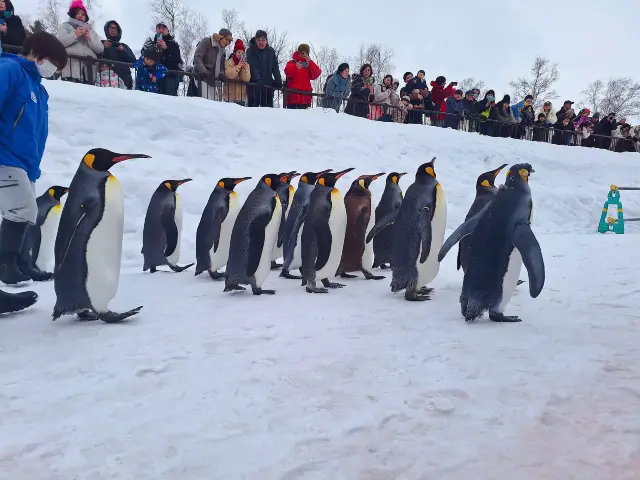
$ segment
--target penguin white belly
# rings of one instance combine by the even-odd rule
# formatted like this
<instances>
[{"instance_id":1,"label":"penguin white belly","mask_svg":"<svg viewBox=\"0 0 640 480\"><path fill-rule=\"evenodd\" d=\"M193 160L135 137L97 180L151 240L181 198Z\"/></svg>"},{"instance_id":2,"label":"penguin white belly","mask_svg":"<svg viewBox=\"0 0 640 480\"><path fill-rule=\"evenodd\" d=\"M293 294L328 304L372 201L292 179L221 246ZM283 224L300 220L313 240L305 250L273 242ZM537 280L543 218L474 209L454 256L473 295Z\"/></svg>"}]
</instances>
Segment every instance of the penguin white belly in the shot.
<instances>
[{"instance_id":1,"label":"penguin white belly","mask_svg":"<svg viewBox=\"0 0 640 480\"><path fill-rule=\"evenodd\" d=\"M507 269L502 282L502 299L499 305L491 310L497 313L503 313L513 294L520 276L522 264L522 258L520 252L514 247L509 258Z\"/></svg>"},{"instance_id":2,"label":"penguin white belly","mask_svg":"<svg viewBox=\"0 0 640 480\"><path fill-rule=\"evenodd\" d=\"M220 235L218 246L218 249L215 253L212 248L210 252L211 260L212 270L217 270L227 265L230 247L231 233L237 217L240 210L240 206L236 192L232 192L229 197L229 207L227 215L221 224Z\"/></svg>"},{"instance_id":3,"label":"penguin white belly","mask_svg":"<svg viewBox=\"0 0 640 480\"><path fill-rule=\"evenodd\" d=\"M362 263L363 268L367 270L371 270L374 261L373 242L365 243L365 249L363 254ZM375 206L372 200L371 211L371 215L366 230L365 235L365 239L368 234L375 224Z\"/></svg>"},{"instance_id":4,"label":"penguin white belly","mask_svg":"<svg viewBox=\"0 0 640 480\"><path fill-rule=\"evenodd\" d=\"M121 264L124 220L124 200L121 186L115 177L109 176L105 184L104 209L101 221L94 229L87 242L86 257L87 269L86 290L92 306L99 313L105 313L109 311L108 304L114 297L118 288Z\"/></svg>"},{"instance_id":5,"label":"penguin white belly","mask_svg":"<svg viewBox=\"0 0 640 480\"><path fill-rule=\"evenodd\" d=\"M35 260L35 264L41 271L52 271L53 269L54 258L53 257L55 241L62 211L62 205L60 204L54 206L50 209L44 222L40 228L41 237L41 241L38 253L38 257Z\"/></svg>"},{"instance_id":6,"label":"penguin white belly","mask_svg":"<svg viewBox=\"0 0 640 480\"><path fill-rule=\"evenodd\" d=\"M419 256L417 261L418 275L418 288L427 285L435 279L439 271L440 264L437 259L438 254L444 242L447 216L447 206L445 194L439 183L436 188L436 203L434 215L431 222L432 238L430 252L428 257L424 264L419 263Z\"/></svg>"},{"instance_id":7,"label":"penguin white belly","mask_svg":"<svg viewBox=\"0 0 640 480\"><path fill-rule=\"evenodd\" d=\"M274 245L277 241L282 212L281 202L277 201L274 211L270 220L265 229L265 239L259 264L254 276L257 287L260 287L269 274L271 268L271 264Z\"/></svg>"},{"instance_id":8,"label":"penguin white belly","mask_svg":"<svg viewBox=\"0 0 640 480\"><path fill-rule=\"evenodd\" d=\"M293 255L293 259L289 268L289 270L293 270L301 268L302 264L301 255L301 244L302 230L304 225L304 221L300 226L297 236L296 246L295 246Z\"/></svg>"},{"instance_id":9,"label":"penguin white belly","mask_svg":"<svg viewBox=\"0 0 640 480\"><path fill-rule=\"evenodd\" d=\"M317 271L316 276L316 280L335 277L336 272L340 263L346 230L347 216L346 209L343 198L338 190L334 189L331 194L332 207L329 219L329 226L332 236L332 243L328 260L324 267Z\"/></svg>"},{"instance_id":10,"label":"penguin white belly","mask_svg":"<svg viewBox=\"0 0 640 480\"><path fill-rule=\"evenodd\" d=\"M180 255L181 238L182 222L182 209L180 199L178 194L174 192L175 198L175 205L174 220L177 227L178 234L176 247L174 251L167 259L172 265L176 265L178 263Z\"/></svg>"}]
</instances>

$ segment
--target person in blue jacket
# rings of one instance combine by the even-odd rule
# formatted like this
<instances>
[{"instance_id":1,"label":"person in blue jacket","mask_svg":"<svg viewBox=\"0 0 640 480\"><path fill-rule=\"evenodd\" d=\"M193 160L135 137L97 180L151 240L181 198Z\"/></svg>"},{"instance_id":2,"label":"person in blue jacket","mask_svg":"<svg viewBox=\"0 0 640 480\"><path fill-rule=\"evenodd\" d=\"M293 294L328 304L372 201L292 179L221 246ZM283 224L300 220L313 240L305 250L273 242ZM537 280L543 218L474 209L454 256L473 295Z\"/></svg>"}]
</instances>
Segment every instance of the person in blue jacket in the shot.
<instances>
[{"instance_id":1,"label":"person in blue jacket","mask_svg":"<svg viewBox=\"0 0 640 480\"><path fill-rule=\"evenodd\" d=\"M40 166L48 134L48 94L41 82L41 78L48 78L66 66L68 58L65 48L55 36L45 32L37 32L26 39L22 47L22 55L3 53L0 57L0 146L0 212L3 219L0 225L0 281L11 286L32 280L50 280L52 276L30 267L28 261L22 257L22 249L27 227L36 222L37 212L35 184L41 173ZM13 295L2 292L0 296L0 312L20 310L36 302L38 296L33 292L25 292Z\"/></svg>"}]
</instances>

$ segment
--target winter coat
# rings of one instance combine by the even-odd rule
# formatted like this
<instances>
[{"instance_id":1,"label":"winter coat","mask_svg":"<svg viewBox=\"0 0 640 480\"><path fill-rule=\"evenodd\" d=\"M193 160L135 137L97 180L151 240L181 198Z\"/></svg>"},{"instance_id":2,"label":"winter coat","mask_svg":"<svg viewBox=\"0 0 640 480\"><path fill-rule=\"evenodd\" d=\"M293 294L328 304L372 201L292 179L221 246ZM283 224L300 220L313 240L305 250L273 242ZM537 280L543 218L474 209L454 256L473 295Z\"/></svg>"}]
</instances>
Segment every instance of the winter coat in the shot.
<instances>
[{"instance_id":1,"label":"winter coat","mask_svg":"<svg viewBox=\"0 0 640 480\"><path fill-rule=\"evenodd\" d=\"M196 72L203 76L205 83L212 87L216 86L224 74L226 69L225 64L225 52L219 43L222 38L220 34L214 34L210 37L206 37L199 42L194 53L194 65Z\"/></svg>"},{"instance_id":2,"label":"winter coat","mask_svg":"<svg viewBox=\"0 0 640 480\"><path fill-rule=\"evenodd\" d=\"M618 138L615 144L615 151L619 153L626 152L636 152L634 142L631 136L626 137L622 136L623 137Z\"/></svg>"},{"instance_id":3,"label":"winter coat","mask_svg":"<svg viewBox=\"0 0 640 480\"><path fill-rule=\"evenodd\" d=\"M21 18L14 14L14 8L10 0L5 0L5 12L0 12L0 19L4 19L5 25L7 28L7 33L0 33L0 43L3 45L22 46L26 38L26 33ZM10 16L2 15L6 12L10 12Z\"/></svg>"},{"instance_id":4,"label":"winter coat","mask_svg":"<svg viewBox=\"0 0 640 480\"><path fill-rule=\"evenodd\" d=\"M175 41L174 37L170 35L164 35L163 40L167 47L164 51L158 46L155 38L148 37L145 42L141 51L141 54L149 49L154 49L161 53L160 63L168 70L181 71L184 65L183 59L181 57L180 45Z\"/></svg>"},{"instance_id":5,"label":"winter coat","mask_svg":"<svg viewBox=\"0 0 640 480\"><path fill-rule=\"evenodd\" d=\"M156 63L153 67L148 67L144 62L144 57L141 56L134 64L134 68L136 69L136 89L139 90L154 93L159 93L159 81L167 75L167 68L160 63ZM150 78L150 75L157 77L155 82Z\"/></svg>"},{"instance_id":6,"label":"winter coat","mask_svg":"<svg viewBox=\"0 0 640 480\"><path fill-rule=\"evenodd\" d=\"M590 120L588 116L588 115L583 115L579 117L573 122L574 124L574 128L577 132L580 128L584 123L589 122L590 124Z\"/></svg>"},{"instance_id":7,"label":"winter coat","mask_svg":"<svg viewBox=\"0 0 640 480\"><path fill-rule=\"evenodd\" d=\"M124 82L117 74L114 70L105 70L107 71L98 72L96 73L95 86L115 88L128 89Z\"/></svg>"},{"instance_id":8,"label":"winter coat","mask_svg":"<svg viewBox=\"0 0 640 480\"><path fill-rule=\"evenodd\" d=\"M516 121L511 108L504 108L504 102L500 101L493 106L490 114L490 118L497 121L505 123L516 123Z\"/></svg>"},{"instance_id":9,"label":"winter coat","mask_svg":"<svg viewBox=\"0 0 640 480\"><path fill-rule=\"evenodd\" d=\"M572 108L566 111L565 111L563 106L556 114L557 120L561 122L567 117L571 120L573 120L576 116L574 111Z\"/></svg>"},{"instance_id":10,"label":"winter coat","mask_svg":"<svg viewBox=\"0 0 640 480\"><path fill-rule=\"evenodd\" d=\"M261 50L257 47L255 38L250 39L250 46L246 52L247 60L250 66L251 74L251 83L256 83L260 85L265 85L280 88L282 87L282 79L279 67L278 59L275 51L271 46L267 45L265 49Z\"/></svg>"},{"instance_id":11,"label":"winter coat","mask_svg":"<svg viewBox=\"0 0 640 480\"><path fill-rule=\"evenodd\" d=\"M536 119L539 114L544 114L546 118L546 122L544 122L550 126L556 123L557 119L556 115L553 111L553 105L551 104L548 112L544 112L544 104L536 114Z\"/></svg>"},{"instance_id":12,"label":"winter coat","mask_svg":"<svg viewBox=\"0 0 640 480\"><path fill-rule=\"evenodd\" d=\"M472 118L477 118L479 115L479 111L478 113L477 108L478 102L477 102L473 100L467 100L466 98L462 100L464 108L463 112L465 116Z\"/></svg>"},{"instance_id":13,"label":"winter coat","mask_svg":"<svg viewBox=\"0 0 640 480\"><path fill-rule=\"evenodd\" d=\"M520 116L520 121L521 125L526 126L531 126L535 123L536 119L534 110L532 105L527 107L525 106L522 107L519 112ZM515 113L514 116L515 119Z\"/></svg>"},{"instance_id":14,"label":"winter coat","mask_svg":"<svg viewBox=\"0 0 640 480\"><path fill-rule=\"evenodd\" d=\"M239 68L239 65L236 65L232 55L225 63L225 67L224 74L227 79L236 80L246 82L250 82L250 67L247 62L243 67ZM246 86L244 85L229 83L225 83L223 91L224 100L230 102L247 102Z\"/></svg>"},{"instance_id":15,"label":"winter coat","mask_svg":"<svg viewBox=\"0 0 640 480\"><path fill-rule=\"evenodd\" d=\"M334 72L328 80L326 86L325 97L322 102L322 106L325 108L332 108L338 112L344 100L348 98L351 87L351 78L349 75L346 79L340 76L338 72Z\"/></svg>"},{"instance_id":16,"label":"winter coat","mask_svg":"<svg viewBox=\"0 0 640 480\"><path fill-rule=\"evenodd\" d=\"M296 90L313 92L311 82L319 78L322 72L318 65L310 59L307 67L297 68L297 62L306 62L300 53L295 51L292 58L286 65L284 71L287 81L287 88ZM312 96L295 93L288 93L286 100L287 105L311 105L312 101Z\"/></svg>"},{"instance_id":17,"label":"winter coat","mask_svg":"<svg viewBox=\"0 0 640 480\"><path fill-rule=\"evenodd\" d=\"M41 78L35 62L16 55L5 53L0 55L0 122L0 165L21 168L25 170L31 182L35 182L41 175L40 164L43 154L48 134L48 94L41 82Z\"/></svg>"},{"instance_id":18,"label":"winter coat","mask_svg":"<svg viewBox=\"0 0 640 480\"><path fill-rule=\"evenodd\" d=\"M119 45L113 45L108 48L104 48L102 55L103 59L133 64L136 60L135 56L129 46L120 42L122 35L122 30L119 24L113 20L109 20L104 27L105 38L110 41L119 43ZM117 65L110 67L124 83L129 90L133 87L133 82L130 67ZM108 34L108 26L111 24L116 24L118 31L118 35L111 37ZM119 46L123 46L121 51Z\"/></svg>"},{"instance_id":19,"label":"winter coat","mask_svg":"<svg viewBox=\"0 0 640 480\"><path fill-rule=\"evenodd\" d=\"M548 142L548 126L546 121L535 121L533 127L533 141L542 142Z\"/></svg>"},{"instance_id":20,"label":"winter coat","mask_svg":"<svg viewBox=\"0 0 640 480\"><path fill-rule=\"evenodd\" d=\"M407 115L410 110L409 107L412 104L406 105L401 101L393 111L392 114L393 122L398 123L404 123Z\"/></svg>"},{"instance_id":21,"label":"winter coat","mask_svg":"<svg viewBox=\"0 0 640 480\"><path fill-rule=\"evenodd\" d=\"M446 107L445 100L453 95L455 91L455 87L450 84L445 88L444 86L436 84L436 81L431 81L430 84L432 88L431 94L433 103L435 107L435 109L441 112L446 112ZM444 115L438 115L437 118L442 121L446 116ZM432 121L436 117L432 116Z\"/></svg>"},{"instance_id":22,"label":"winter coat","mask_svg":"<svg viewBox=\"0 0 640 480\"><path fill-rule=\"evenodd\" d=\"M612 136L612 132L617 129L617 122L609 122L608 117L604 117L599 123L596 130L596 134L609 137Z\"/></svg>"},{"instance_id":23,"label":"winter coat","mask_svg":"<svg viewBox=\"0 0 640 480\"><path fill-rule=\"evenodd\" d=\"M381 103L385 106L372 106L370 114L370 118L376 120L382 116L385 115L391 114L391 109L387 106L393 106L398 104L400 100L397 92L392 87L388 87L382 83L374 85L373 101L377 103ZM392 86L394 79L391 76Z\"/></svg>"},{"instance_id":24,"label":"winter coat","mask_svg":"<svg viewBox=\"0 0 640 480\"><path fill-rule=\"evenodd\" d=\"M351 93L345 109L345 113L351 115L363 118L367 118L369 111L369 105L360 102L368 102L373 101L374 96L370 93L369 89L365 84L363 76L359 74L355 74L352 78L351 87ZM359 99L359 102L354 101Z\"/></svg>"},{"instance_id":25,"label":"winter coat","mask_svg":"<svg viewBox=\"0 0 640 480\"><path fill-rule=\"evenodd\" d=\"M464 104L462 99L458 100L453 97L448 97L445 102L446 106L446 113L449 114L445 116L445 127L449 128L458 129L461 117L464 110Z\"/></svg>"},{"instance_id":26,"label":"winter coat","mask_svg":"<svg viewBox=\"0 0 640 480\"><path fill-rule=\"evenodd\" d=\"M90 28L89 40L85 36L77 37L75 33L77 27L68 22L64 22L59 26L57 34L58 38L65 48L68 54L84 57L88 56L94 58L103 53L104 47L97 33L93 27ZM93 78L88 78L88 72L86 70L86 62L80 60L69 58L68 62L61 74L61 78L71 78L84 81L85 83L92 82Z\"/></svg>"}]
</instances>

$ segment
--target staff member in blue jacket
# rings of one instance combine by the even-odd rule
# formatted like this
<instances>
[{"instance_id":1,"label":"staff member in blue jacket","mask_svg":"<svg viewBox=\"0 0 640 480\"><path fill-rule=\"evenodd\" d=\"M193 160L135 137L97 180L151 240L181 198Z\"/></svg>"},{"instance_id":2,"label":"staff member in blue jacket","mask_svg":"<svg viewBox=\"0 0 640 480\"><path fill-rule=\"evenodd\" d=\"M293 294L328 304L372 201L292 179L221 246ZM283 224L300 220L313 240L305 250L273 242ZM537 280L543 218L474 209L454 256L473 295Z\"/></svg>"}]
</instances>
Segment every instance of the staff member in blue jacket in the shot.
<instances>
[{"instance_id":1,"label":"staff member in blue jacket","mask_svg":"<svg viewBox=\"0 0 640 480\"><path fill-rule=\"evenodd\" d=\"M52 276L29 267L20 255L28 226L36 222L37 212L35 181L41 176L40 165L48 134L48 94L41 82L41 78L48 78L66 66L68 58L65 48L55 36L45 32L38 32L27 38L22 47L22 55L3 53L0 57L0 211L3 218L0 228L0 281L11 286L31 280L50 280ZM13 295L0 291L0 313L22 310L33 304L37 299L35 292L24 292Z\"/></svg>"}]
</instances>

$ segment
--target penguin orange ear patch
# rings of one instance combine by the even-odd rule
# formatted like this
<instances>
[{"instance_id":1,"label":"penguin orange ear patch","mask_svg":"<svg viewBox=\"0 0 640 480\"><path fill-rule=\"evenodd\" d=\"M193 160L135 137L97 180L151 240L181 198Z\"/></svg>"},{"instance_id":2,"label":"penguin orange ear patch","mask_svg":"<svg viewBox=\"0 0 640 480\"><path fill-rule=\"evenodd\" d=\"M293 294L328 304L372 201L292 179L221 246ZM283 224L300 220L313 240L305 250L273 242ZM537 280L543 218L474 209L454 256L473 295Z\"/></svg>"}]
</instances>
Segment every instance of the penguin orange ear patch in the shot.
<instances>
[{"instance_id":1,"label":"penguin orange ear patch","mask_svg":"<svg viewBox=\"0 0 640 480\"><path fill-rule=\"evenodd\" d=\"M426 167L425 169L426 173L434 177L436 177L436 175L434 169L431 167Z\"/></svg>"},{"instance_id":2,"label":"penguin orange ear patch","mask_svg":"<svg viewBox=\"0 0 640 480\"><path fill-rule=\"evenodd\" d=\"M365 184L364 179L360 179L358 183L359 183L359 184L362 188L366 188Z\"/></svg>"},{"instance_id":3,"label":"penguin orange ear patch","mask_svg":"<svg viewBox=\"0 0 640 480\"><path fill-rule=\"evenodd\" d=\"M308 183L308 180L306 176L302 176L301 179L302 182L307 183Z\"/></svg>"},{"instance_id":4,"label":"penguin orange ear patch","mask_svg":"<svg viewBox=\"0 0 640 480\"><path fill-rule=\"evenodd\" d=\"M519 169L518 173L521 178L525 181L528 181L529 172L528 170L523 168L524 169Z\"/></svg>"},{"instance_id":5,"label":"penguin orange ear patch","mask_svg":"<svg viewBox=\"0 0 640 480\"><path fill-rule=\"evenodd\" d=\"M267 177L268 178L264 178L266 179L264 180L266 184L270 187L271 187L272 183L271 179Z\"/></svg>"},{"instance_id":6,"label":"penguin orange ear patch","mask_svg":"<svg viewBox=\"0 0 640 480\"><path fill-rule=\"evenodd\" d=\"M54 189L50 188L48 191L48 194L52 197L54 197L55 192Z\"/></svg>"},{"instance_id":7,"label":"penguin orange ear patch","mask_svg":"<svg viewBox=\"0 0 640 480\"><path fill-rule=\"evenodd\" d=\"M317 183L323 186L325 185L325 180L324 178L320 178Z\"/></svg>"},{"instance_id":8,"label":"penguin orange ear patch","mask_svg":"<svg viewBox=\"0 0 640 480\"><path fill-rule=\"evenodd\" d=\"M224 182L220 181L219 183L218 181L218 185L220 188L224 188L225 186Z\"/></svg>"},{"instance_id":9,"label":"penguin orange ear patch","mask_svg":"<svg viewBox=\"0 0 640 480\"><path fill-rule=\"evenodd\" d=\"M488 180L483 180L481 183L481 185L487 187L491 187L491 185Z\"/></svg>"},{"instance_id":10,"label":"penguin orange ear patch","mask_svg":"<svg viewBox=\"0 0 640 480\"><path fill-rule=\"evenodd\" d=\"M398 183L398 178L397 176L393 176L392 178L392 182L396 184Z\"/></svg>"},{"instance_id":11,"label":"penguin orange ear patch","mask_svg":"<svg viewBox=\"0 0 640 480\"><path fill-rule=\"evenodd\" d=\"M92 154L88 154L84 156L83 160L86 165L91 168L93 168L93 165L95 161L95 156Z\"/></svg>"},{"instance_id":12,"label":"penguin orange ear patch","mask_svg":"<svg viewBox=\"0 0 640 480\"><path fill-rule=\"evenodd\" d=\"M509 170L507 170L506 174L507 178L510 174L512 172Z\"/></svg>"},{"instance_id":13,"label":"penguin orange ear patch","mask_svg":"<svg viewBox=\"0 0 640 480\"><path fill-rule=\"evenodd\" d=\"M164 185L170 190L172 190L171 185L169 182L165 182Z\"/></svg>"}]
</instances>

